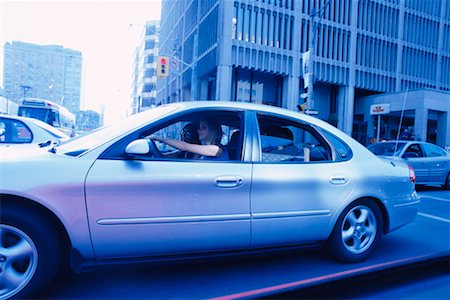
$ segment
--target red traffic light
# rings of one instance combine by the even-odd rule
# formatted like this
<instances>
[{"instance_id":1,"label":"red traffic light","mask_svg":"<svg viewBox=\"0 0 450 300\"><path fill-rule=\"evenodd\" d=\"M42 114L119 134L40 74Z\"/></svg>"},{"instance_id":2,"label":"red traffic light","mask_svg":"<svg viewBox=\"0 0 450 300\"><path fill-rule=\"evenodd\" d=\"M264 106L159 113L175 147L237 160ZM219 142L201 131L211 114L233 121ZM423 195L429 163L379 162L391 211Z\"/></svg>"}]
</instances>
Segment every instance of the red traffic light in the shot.
<instances>
[{"instance_id":1,"label":"red traffic light","mask_svg":"<svg viewBox=\"0 0 450 300\"><path fill-rule=\"evenodd\" d=\"M161 64L166 64L166 59L164 58L161 59Z\"/></svg>"}]
</instances>

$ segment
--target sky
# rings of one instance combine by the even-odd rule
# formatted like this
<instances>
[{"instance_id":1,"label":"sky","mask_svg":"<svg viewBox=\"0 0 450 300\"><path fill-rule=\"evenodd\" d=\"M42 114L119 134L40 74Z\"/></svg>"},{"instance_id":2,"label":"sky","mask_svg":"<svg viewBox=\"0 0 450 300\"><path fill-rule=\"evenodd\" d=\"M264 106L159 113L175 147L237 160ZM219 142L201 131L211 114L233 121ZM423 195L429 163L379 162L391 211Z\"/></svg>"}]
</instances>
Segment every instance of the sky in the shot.
<instances>
[{"instance_id":1,"label":"sky","mask_svg":"<svg viewBox=\"0 0 450 300\"><path fill-rule=\"evenodd\" d=\"M100 112L104 106L105 124L111 123L119 118L125 117L130 103L133 57L135 48L139 45L143 27L146 21L160 20L161 0L132 0L128 1L108 0L89 1L85 0L71 1L67 0L49 1L30 0L26 1L16 0L0 0L0 85L3 85L3 52L5 43L11 41L19 41L33 43L41 45L60 45L64 47L80 51L82 55L82 70L81 109L91 109Z\"/></svg>"}]
</instances>

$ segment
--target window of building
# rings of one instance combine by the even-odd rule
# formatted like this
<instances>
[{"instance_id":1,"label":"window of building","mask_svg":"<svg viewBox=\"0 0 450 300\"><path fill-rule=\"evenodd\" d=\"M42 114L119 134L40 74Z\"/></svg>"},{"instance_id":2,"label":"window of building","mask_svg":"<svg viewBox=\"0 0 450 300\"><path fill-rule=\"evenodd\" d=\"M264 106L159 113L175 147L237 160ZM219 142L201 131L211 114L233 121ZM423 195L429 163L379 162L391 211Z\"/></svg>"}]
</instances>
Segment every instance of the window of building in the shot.
<instances>
[{"instance_id":1,"label":"window of building","mask_svg":"<svg viewBox=\"0 0 450 300\"><path fill-rule=\"evenodd\" d=\"M148 55L146 58L146 59L145 63L150 64L154 62L155 58L155 56L153 55Z\"/></svg>"},{"instance_id":2,"label":"window of building","mask_svg":"<svg viewBox=\"0 0 450 300\"><path fill-rule=\"evenodd\" d=\"M150 41L146 41L145 44L145 50L151 49L155 48L155 44L156 44L155 40L148 40Z\"/></svg>"},{"instance_id":3,"label":"window of building","mask_svg":"<svg viewBox=\"0 0 450 300\"><path fill-rule=\"evenodd\" d=\"M146 26L146 35L152 35L157 34L157 31L156 26L152 25L150 26Z\"/></svg>"},{"instance_id":4,"label":"window of building","mask_svg":"<svg viewBox=\"0 0 450 300\"><path fill-rule=\"evenodd\" d=\"M142 91L144 93L153 91L155 88L155 84L151 83L148 83L144 84Z\"/></svg>"},{"instance_id":5,"label":"window of building","mask_svg":"<svg viewBox=\"0 0 450 300\"><path fill-rule=\"evenodd\" d=\"M154 97L142 97L141 104L142 107L151 107L152 105L152 104L156 103L156 98Z\"/></svg>"},{"instance_id":6,"label":"window of building","mask_svg":"<svg viewBox=\"0 0 450 300\"><path fill-rule=\"evenodd\" d=\"M233 100L240 102L248 102L272 105L275 106L281 106L282 95L283 77L281 76L265 74L255 71L246 70L238 68L234 71L233 78Z\"/></svg>"},{"instance_id":7,"label":"window of building","mask_svg":"<svg viewBox=\"0 0 450 300\"><path fill-rule=\"evenodd\" d=\"M154 76L155 74L155 69L153 68L148 68L150 69L146 69L145 72L144 77L146 78L150 78Z\"/></svg>"}]
</instances>

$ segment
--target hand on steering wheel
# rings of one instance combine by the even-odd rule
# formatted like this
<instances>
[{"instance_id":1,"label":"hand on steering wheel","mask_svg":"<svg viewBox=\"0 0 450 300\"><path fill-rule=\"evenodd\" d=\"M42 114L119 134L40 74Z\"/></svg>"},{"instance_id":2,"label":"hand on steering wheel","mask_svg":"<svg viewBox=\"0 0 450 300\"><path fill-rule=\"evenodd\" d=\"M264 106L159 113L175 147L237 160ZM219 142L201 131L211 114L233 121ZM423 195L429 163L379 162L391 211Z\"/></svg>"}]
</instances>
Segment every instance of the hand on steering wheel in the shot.
<instances>
[{"instance_id":1,"label":"hand on steering wheel","mask_svg":"<svg viewBox=\"0 0 450 300\"><path fill-rule=\"evenodd\" d=\"M148 138L148 143L150 150L151 153L157 158L161 158L163 156L161 152L158 148L154 139L150 138L149 140Z\"/></svg>"}]
</instances>

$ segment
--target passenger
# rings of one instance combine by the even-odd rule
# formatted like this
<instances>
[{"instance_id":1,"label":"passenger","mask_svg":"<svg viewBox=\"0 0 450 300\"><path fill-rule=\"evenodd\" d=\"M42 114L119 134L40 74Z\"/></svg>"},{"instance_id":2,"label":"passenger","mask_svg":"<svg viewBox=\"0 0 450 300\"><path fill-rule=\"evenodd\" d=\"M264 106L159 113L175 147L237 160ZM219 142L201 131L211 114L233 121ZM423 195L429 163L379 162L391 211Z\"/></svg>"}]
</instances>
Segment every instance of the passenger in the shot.
<instances>
[{"instance_id":1,"label":"passenger","mask_svg":"<svg viewBox=\"0 0 450 300\"><path fill-rule=\"evenodd\" d=\"M228 160L229 158L227 150L220 144L223 133L221 126L215 119L209 118L205 118L200 123L197 131L201 144L199 145L183 141L168 139L153 135L150 138L161 142L178 149L181 151L186 151L198 155L199 159L212 160Z\"/></svg>"}]
</instances>

